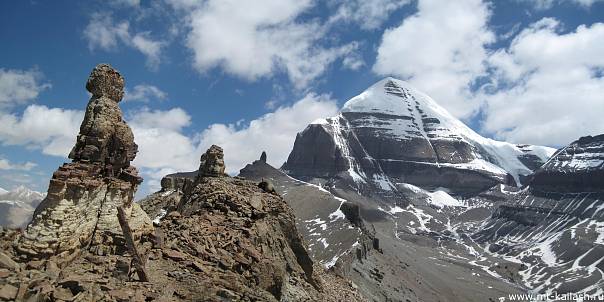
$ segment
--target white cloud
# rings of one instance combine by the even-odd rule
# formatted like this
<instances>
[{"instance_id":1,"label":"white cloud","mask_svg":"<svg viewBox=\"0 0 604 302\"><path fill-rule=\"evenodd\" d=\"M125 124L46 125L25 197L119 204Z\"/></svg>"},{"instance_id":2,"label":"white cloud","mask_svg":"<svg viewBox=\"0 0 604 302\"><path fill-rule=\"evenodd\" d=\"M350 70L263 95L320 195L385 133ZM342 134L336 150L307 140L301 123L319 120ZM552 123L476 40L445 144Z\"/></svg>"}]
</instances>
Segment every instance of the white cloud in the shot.
<instances>
[{"instance_id":1,"label":"white cloud","mask_svg":"<svg viewBox=\"0 0 604 302\"><path fill-rule=\"evenodd\" d=\"M66 157L73 146L84 114L81 110L70 110L58 108L49 108L45 106L37 105L29 105L25 110L21 116L14 114L0 112L0 143L7 145L23 145L29 148L37 149L41 149L44 154Z\"/></svg>"},{"instance_id":2,"label":"white cloud","mask_svg":"<svg viewBox=\"0 0 604 302\"><path fill-rule=\"evenodd\" d=\"M191 117L182 108L174 108L166 111L158 110L150 110L146 108L129 113L127 117L128 122L134 133L136 142L139 146L139 152L135 160L135 164L140 167L158 169L164 168L181 169L186 169L195 165L195 160L193 160L201 154L195 154L195 139L188 136L182 133L182 129L190 125Z\"/></svg>"},{"instance_id":3,"label":"white cloud","mask_svg":"<svg viewBox=\"0 0 604 302\"><path fill-rule=\"evenodd\" d=\"M164 100L167 98L167 93L166 93L157 87L153 85L144 84L140 84L135 86L132 90L126 88L125 94L123 98L124 101L136 101L149 102L151 99Z\"/></svg>"},{"instance_id":4,"label":"white cloud","mask_svg":"<svg viewBox=\"0 0 604 302\"><path fill-rule=\"evenodd\" d=\"M583 7L588 8L592 6L594 4L598 2L602 2L604 0L519 0L521 1L531 3L537 9L541 10L548 9L554 6L554 5L558 5L564 3L569 3L579 5Z\"/></svg>"},{"instance_id":5,"label":"white cloud","mask_svg":"<svg viewBox=\"0 0 604 302\"><path fill-rule=\"evenodd\" d=\"M364 60L363 59L359 53L354 53L345 57L342 61L342 65L346 68L352 70L357 70L364 66L365 64Z\"/></svg>"},{"instance_id":6,"label":"white cloud","mask_svg":"<svg viewBox=\"0 0 604 302\"><path fill-rule=\"evenodd\" d=\"M8 160L4 158L0 158L0 170L14 170L29 171L33 168L37 166L37 164L29 161L21 164L18 164L12 163Z\"/></svg>"},{"instance_id":7,"label":"white cloud","mask_svg":"<svg viewBox=\"0 0 604 302\"><path fill-rule=\"evenodd\" d=\"M601 74L604 69L604 23L598 23L588 26L581 25L571 32L560 33L560 24L555 19L545 18L524 29L512 42L509 48L497 51L490 59L490 64L495 70L493 86L481 95L487 102L484 109L484 130L493 133L498 138L515 142L524 142L551 145L564 145L582 136L604 133L604 123L602 117L604 110L604 79Z\"/></svg>"},{"instance_id":8,"label":"white cloud","mask_svg":"<svg viewBox=\"0 0 604 302\"><path fill-rule=\"evenodd\" d=\"M392 75L406 79L432 96L453 114L466 119L478 110L479 102L473 99L470 87L474 80L485 73L485 61L488 56L485 46L494 41L494 35L487 25L491 13L488 4L478 0L443 1L432 0L419 0L417 13L405 19L400 26L385 31L378 49L378 55L373 70L380 75Z\"/></svg>"},{"instance_id":9,"label":"white cloud","mask_svg":"<svg viewBox=\"0 0 604 302\"><path fill-rule=\"evenodd\" d=\"M335 101L324 95L309 94L290 106L283 106L248 123L240 122L232 124L213 124L199 134L188 134L183 130L190 125L191 117L184 110L177 108L165 111L144 109L132 112L127 115L128 124L132 127L139 150L134 163L140 170L145 180L145 186L141 189L146 193L159 189L159 180L167 174L179 171L192 171L198 168L200 155L214 143L224 148L227 172L235 174L248 163L259 158L261 151L267 151L269 162L278 168L287 158L296 137L296 133L304 129L309 123L318 118L335 115L338 109Z\"/></svg>"},{"instance_id":10,"label":"white cloud","mask_svg":"<svg viewBox=\"0 0 604 302\"><path fill-rule=\"evenodd\" d=\"M361 28L367 30L373 30L379 28L388 18L392 12L411 2L410 0L375 0L371 1L361 0L337 0L332 2L338 2L340 3L334 15L330 17L330 22L333 23L342 21L358 23Z\"/></svg>"},{"instance_id":11,"label":"white cloud","mask_svg":"<svg viewBox=\"0 0 604 302\"><path fill-rule=\"evenodd\" d=\"M83 32L85 38L88 42L88 46L90 50L94 50L98 48L108 51L115 51L120 42L127 46L135 49L141 52L146 58L146 63L149 68L153 69L157 69L161 61L161 55L162 49L165 45L165 42L151 39L149 32L141 32L132 34L130 30L130 23L127 21L123 21L116 24L110 14L96 13L91 16L90 21Z\"/></svg>"},{"instance_id":12,"label":"white cloud","mask_svg":"<svg viewBox=\"0 0 604 302\"><path fill-rule=\"evenodd\" d=\"M22 70L15 70L0 68L0 109L8 108L34 100L42 91L51 87L51 85L47 83L41 83L42 74L35 70L24 71Z\"/></svg>"},{"instance_id":13,"label":"white cloud","mask_svg":"<svg viewBox=\"0 0 604 302\"><path fill-rule=\"evenodd\" d=\"M353 43L330 47L320 46L327 33L327 28L315 21L302 22L295 20L312 6L313 2L309 0L267 0L257 1L211 0L197 6L188 2L174 1L173 5L178 8L185 8L190 29L187 35L187 46L192 50L194 67L201 72L206 72L214 68L222 68L228 73L249 80L270 76L278 72L285 72L296 88L304 88L312 81L324 73L327 67L337 59L356 50L357 45Z\"/></svg>"}]
</instances>

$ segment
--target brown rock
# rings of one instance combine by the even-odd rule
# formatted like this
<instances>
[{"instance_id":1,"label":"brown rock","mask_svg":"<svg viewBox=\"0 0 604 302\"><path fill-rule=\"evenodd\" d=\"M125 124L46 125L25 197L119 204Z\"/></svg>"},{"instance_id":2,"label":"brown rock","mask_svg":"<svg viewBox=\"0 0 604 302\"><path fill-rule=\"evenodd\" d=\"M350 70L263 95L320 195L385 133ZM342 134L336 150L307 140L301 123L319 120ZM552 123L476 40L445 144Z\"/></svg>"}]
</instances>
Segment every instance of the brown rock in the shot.
<instances>
[{"instance_id":1,"label":"brown rock","mask_svg":"<svg viewBox=\"0 0 604 302\"><path fill-rule=\"evenodd\" d=\"M29 286L30 285L26 282L21 282L21 285L20 283L19 288L15 299L18 301L22 301L25 296L26 293Z\"/></svg>"},{"instance_id":2,"label":"brown rock","mask_svg":"<svg viewBox=\"0 0 604 302\"><path fill-rule=\"evenodd\" d=\"M46 266L45 271L54 277L58 277L59 273L60 273L60 269L58 266L55 261L48 261L46 264Z\"/></svg>"},{"instance_id":3,"label":"brown rock","mask_svg":"<svg viewBox=\"0 0 604 302\"><path fill-rule=\"evenodd\" d=\"M9 284L5 284L1 289L0 287L0 299L5 300L14 300L17 295L19 289Z\"/></svg>"},{"instance_id":4,"label":"brown rock","mask_svg":"<svg viewBox=\"0 0 604 302\"><path fill-rule=\"evenodd\" d=\"M15 271L19 271L20 270L20 266L14 261L9 256L2 252L0 252L0 268L3 268Z\"/></svg>"},{"instance_id":5,"label":"brown rock","mask_svg":"<svg viewBox=\"0 0 604 302\"><path fill-rule=\"evenodd\" d=\"M170 212L167 216L167 218L173 219L177 219L181 217L182 215L177 211L174 211Z\"/></svg>"},{"instance_id":6,"label":"brown rock","mask_svg":"<svg viewBox=\"0 0 604 302\"><path fill-rule=\"evenodd\" d=\"M173 250L166 250L168 251L163 251L164 258L165 257L166 257L176 261L182 261L186 259L186 255L180 252Z\"/></svg>"},{"instance_id":7,"label":"brown rock","mask_svg":"<svg viewBox=\"0 0 604 302\"><path fill-rule=\"evenodd\" d=\"M225 169L223 149L220 146L213 145L200 157L200 165L199 172L198 176L202 177L205 176L215 176L213 177L221 176L225 176Z\"/></svg>"},{"instance_id":8,"label":"brown rock","mask_svg":"<svg viewBox=\"0 0 604 302\"><path fill-rule=\"evenodd\" d=\"M130 301L130 295L128 291L121 289L114 289L116 290L111 290L109 293L109 295L118 301Z\"/></svg>"},{"instance_id":9,"label":"brown rock","mask_svg":"<svg viewBox=\"0 0 604 302\"><path fill-rule=\"evenodd\" d=\"M32 269L39 270L45 266L45 261L41 260L35 260L27 263L26 268L28 269Z\"/></svg>"},{"instance_id":10,"label":"brown rock","mask_svg":"<svg viewBox=\"0 0 604 302\"><path fill-rule=\"evenodd\" d=\"M59 287L55 288L52 294L53 298L56 299L60 300L69 301L73 299L73 295L71 291L68 289L62 287Z\"/></svg>"}]
</instances>

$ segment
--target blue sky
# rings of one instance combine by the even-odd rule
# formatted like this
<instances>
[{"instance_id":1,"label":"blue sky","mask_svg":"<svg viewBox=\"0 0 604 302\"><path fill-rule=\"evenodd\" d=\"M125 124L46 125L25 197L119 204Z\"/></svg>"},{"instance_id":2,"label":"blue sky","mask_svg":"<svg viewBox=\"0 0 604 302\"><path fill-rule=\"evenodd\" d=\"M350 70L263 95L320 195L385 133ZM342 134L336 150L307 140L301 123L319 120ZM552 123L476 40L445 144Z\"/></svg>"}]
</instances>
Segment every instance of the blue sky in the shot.
<instances>
[{"instance_id":1,"label":"blue sky","mask_svg":"<svg viewBox=\"0 0 604 302\"><path fill-rule=\"evenodd\" d=\"M146 179L140 194L155 190L162 175L176 171L196 169L200 153L213 143L221 144L226 150L227 168L232 174L267 149L270 163L278 167L286 158L297 133L316 118L334 115L343 103L387 75L408 80L483 135L512 142L561 146L583 135L604 133L604 79L604 1L594 0L441 1L431 0L318 1L308 0L219 1L167 0L159 1L115 0L107 1L2 1L0 10L0 187L9 189L21 183L44 192L51 174L62 163L74 142L89 95L83 86L89 73L96 64L107 61L126 77L127 94L120 104L141 148L135 164Z\"/></svg>"}]
</instances>

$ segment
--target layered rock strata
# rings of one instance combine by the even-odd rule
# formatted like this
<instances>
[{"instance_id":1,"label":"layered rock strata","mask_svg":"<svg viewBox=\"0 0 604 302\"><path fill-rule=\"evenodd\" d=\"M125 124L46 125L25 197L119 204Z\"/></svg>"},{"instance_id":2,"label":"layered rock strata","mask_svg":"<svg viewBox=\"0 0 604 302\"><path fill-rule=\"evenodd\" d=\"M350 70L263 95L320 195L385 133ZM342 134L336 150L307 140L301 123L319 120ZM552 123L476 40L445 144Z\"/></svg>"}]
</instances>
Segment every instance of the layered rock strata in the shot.
<instances>
[{"instance_id":1,"label":"layered rock strata","mask_svg":"<svg viewBox=\"0 0 604 302\"><path fill-rule=\"evenodd\" d=\"M18 251L32 258L39 258L55 255L72 255L80 249L89 247L101 254L111 252L115 235L121 233L117 217L117 207L121 206L125 209L135 236L152 233L153 227L149 218L133 200L137 187L142 181L135 167L130 165L137 152L137 148L132 131L123 119L121 110L118 105L124 94L124 79L117 71L107 64L100 64L94 68L86 84L86 89L93 94L87 106L76 144L69 155L72 163L66 163L55 171L50 182L47 196L36 209L32 221L27 227L17 246Z\"/></svg>"}]
</instances>

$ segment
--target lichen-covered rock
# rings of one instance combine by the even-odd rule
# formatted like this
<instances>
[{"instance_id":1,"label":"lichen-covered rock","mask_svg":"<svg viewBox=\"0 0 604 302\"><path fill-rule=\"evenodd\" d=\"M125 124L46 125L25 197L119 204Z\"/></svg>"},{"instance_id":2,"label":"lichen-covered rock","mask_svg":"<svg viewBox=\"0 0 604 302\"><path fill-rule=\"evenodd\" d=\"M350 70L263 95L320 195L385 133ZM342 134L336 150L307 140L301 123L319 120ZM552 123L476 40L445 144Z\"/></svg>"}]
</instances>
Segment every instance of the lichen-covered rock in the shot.
<instances>
[{"instance_id":1,"label":"lichen-covered rock","mask_svg":"<svg viewBox=\"0 0 604 302\"><path fill-rule=\"evenodd\" d=\"M151 233L153 229L151 220L133 200L137 187L142 181L135 167L129 165L136 155L137 149L131 129L122 119L122 113L118 105L123 95L124 80L118 72L105 64L99 64L92 72L85 87L93 94L88 104L77 141L69 156L74 162L64 164L54 173L50 182L47 196L36 209L34 216L17 245L18 251L32 258L41 258L53 255L73 255L82 248L88 247L100 253L109 253L115 248L110 246L114 236L122 234L117 218L117 206L123 206L130 218L130 223L136 237Z\"/></svg>"},{"instance_id":2,"label":"lichen-covered rock","mask_svg":"<svg viewBox=\"0 0 604 302\"><path fill-rule=\"evenodd\" d=\"M198 174L200 177L205 176L214 176L216 177L221 176L225 176L225 169L223 149L220 146L213 145L200 157L200 166Z\"/></svg>"}]
</instances>

